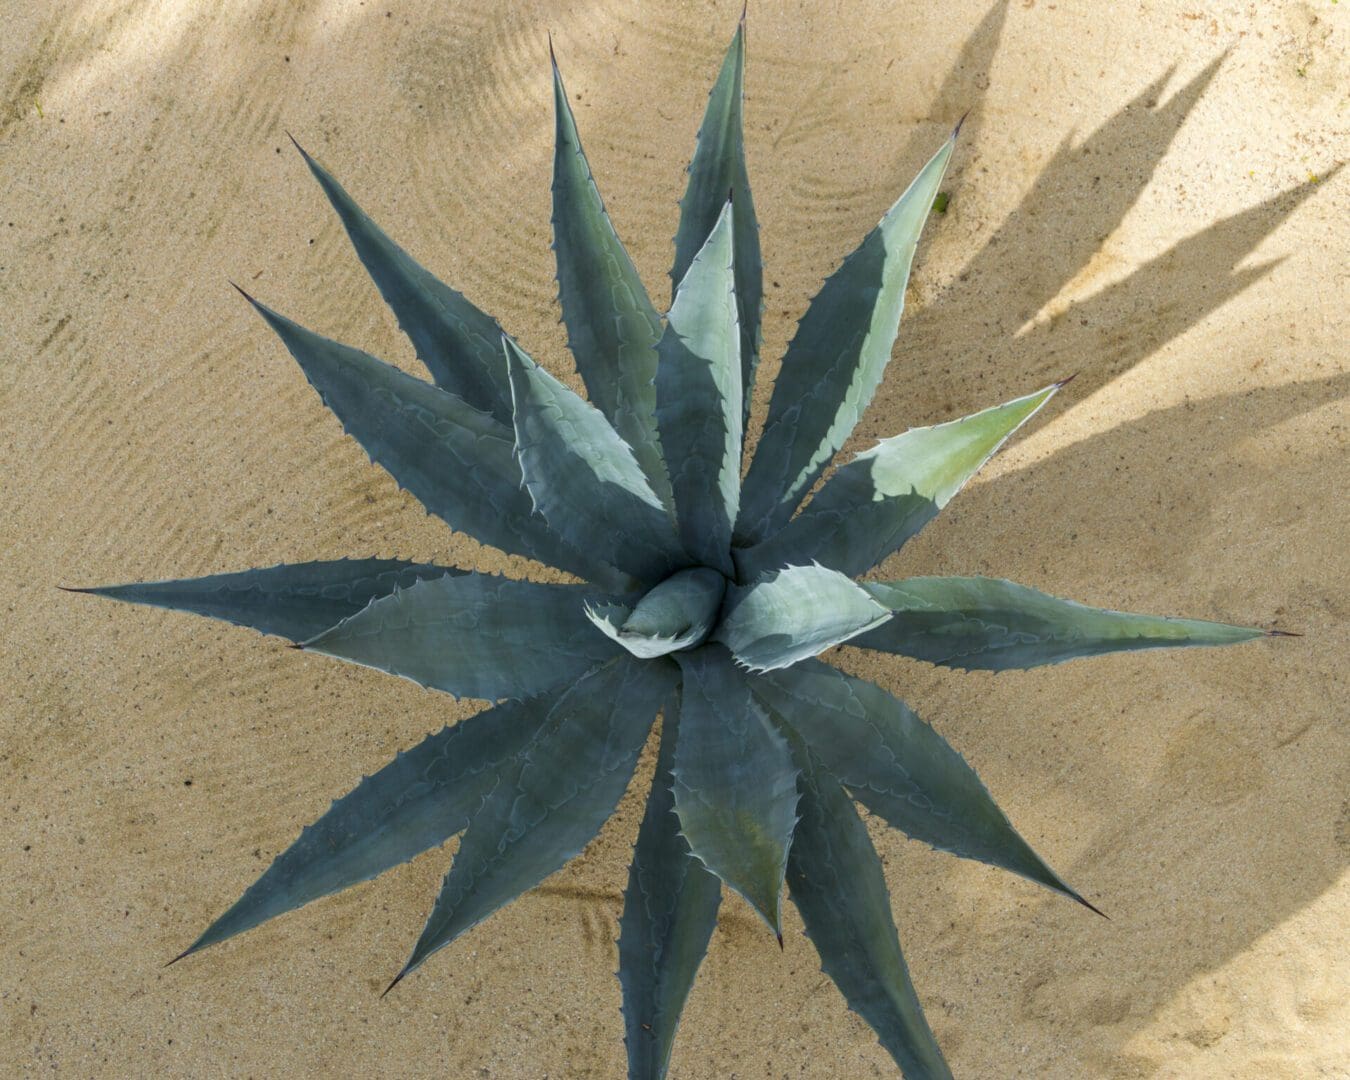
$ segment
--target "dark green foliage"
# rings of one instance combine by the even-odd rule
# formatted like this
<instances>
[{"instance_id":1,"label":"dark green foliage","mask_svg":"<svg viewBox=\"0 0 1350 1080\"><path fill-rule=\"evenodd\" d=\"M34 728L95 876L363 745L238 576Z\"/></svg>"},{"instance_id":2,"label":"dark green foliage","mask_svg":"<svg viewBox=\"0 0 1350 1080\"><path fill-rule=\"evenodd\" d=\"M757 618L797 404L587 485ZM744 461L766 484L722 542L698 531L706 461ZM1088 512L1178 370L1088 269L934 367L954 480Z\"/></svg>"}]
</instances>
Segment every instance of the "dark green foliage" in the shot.
<instances>
[{"instance_id":1,"label":"dark green foliage","mask_svg":"<svg viewBox=\"0 0 1350 1080\"><path fill-rule=\"evenodd\" d=\"M781 938L781 894L785 880L825 971L909 1078L950 1077L914 992L892 919L881 864L852 800L931 846L1009 870L1091 907L1019 835L962 756L891 693L813 658L842 643L964 668L1023 668L1118 650L1239 642L1263 635L1258 629L1101 611L986 577L854 582L917 533L1062 383L959 420L902 433L840 465L794 518L871 401L891 356L915 250L954 146L954 134L812 301L786 354L760 441L741 487L744 424L759 351L762 272L742 131L745 29L741 22L708 103L676 231L673 305L663 324L604 210L555 64L554 225L560 304L588 402L534 362L498 324L410 259L312 158L304 157L436 384L309 331L254 302L349 434L430 512L484 544L574 573L583 584L540 583L392 559L304 563L201 578L84 589L113 599L189 611L290 638L305 649L402 675L439 690L498 703L418 743L329 807L183 955L188 955L464 835L420 939L398 979L582 851L620 802L659 712L664 711L660 748L626 890L618 949L630 1077L665 1077L681 1012L714 928L723 883L745 898Z\"/></svg>"}]
</instances>

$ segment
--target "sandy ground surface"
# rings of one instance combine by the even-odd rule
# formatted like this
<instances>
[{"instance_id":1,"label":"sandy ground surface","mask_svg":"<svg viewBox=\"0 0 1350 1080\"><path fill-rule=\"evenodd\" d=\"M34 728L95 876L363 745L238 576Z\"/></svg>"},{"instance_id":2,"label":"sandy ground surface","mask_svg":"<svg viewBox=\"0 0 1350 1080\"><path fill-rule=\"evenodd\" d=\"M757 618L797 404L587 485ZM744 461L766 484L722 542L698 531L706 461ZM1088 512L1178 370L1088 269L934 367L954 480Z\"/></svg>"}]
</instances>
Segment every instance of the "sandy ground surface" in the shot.
<instances>
[{"instance_id":1,"label":"sandy ground surface","mask_svg":"<svg viewBox=\"0 0 1350 1080\"><path fill-rule=\"evenodd\" d=\"M204 620L58 593L52 586L175 576L345 554L394 554L542 574L445 531L346 440L281 347L225 283L231 277L318 330L416 366L283 131L303 139L413 253L502 319L549 368L572 377L554 302L548 205L551 129L545 34L551 26L602 192L653 294L663 301L679 192L705 94L737 14L737 3L494 2L9 1L0 38L0 462L0 792L0 1072L67 1075L620 1077L623 1073L614 936L641 785L582 858L378 999L415 938L451 854L443 850L167 970L163 966L335 797L402 747L475 707ZM1271 1079L1350 1076L1350 812L1346 718L1349 556L1346 176L1349 4L1306 2L758 3L751 10L747 135L767 267L766 375L819 281L870 227L963 111L975 109L946 183L951 209L929 226L894 364L854 444L995 403L1076 371L1078 381L883 573L995 573L1093 603L1283 627L1308 635L1210 652L1135 654L994 679L840 651L835 661L904 695L973 762L1026 836L1113 918L1105 922L1018 879L934 853L874 826L915 980L958 1077ZM672 1071L678 1078L892 1076L889 1060L822 974L793 912L782 954L740 900L729 900L687 1012Z\"/></svg>"}]
</instances>

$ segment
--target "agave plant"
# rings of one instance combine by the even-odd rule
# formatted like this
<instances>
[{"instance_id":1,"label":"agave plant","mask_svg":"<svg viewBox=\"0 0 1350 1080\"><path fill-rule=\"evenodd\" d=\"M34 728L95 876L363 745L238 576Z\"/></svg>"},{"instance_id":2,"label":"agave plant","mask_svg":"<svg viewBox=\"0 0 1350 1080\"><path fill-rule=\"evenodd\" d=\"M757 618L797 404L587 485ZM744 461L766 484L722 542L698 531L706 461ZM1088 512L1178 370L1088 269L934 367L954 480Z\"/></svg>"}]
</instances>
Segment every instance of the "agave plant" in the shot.
<instances>
[{"instance_id":1,"label":"agave plant","mask_svg":"<svg viewBox=\"0 0 1350 1080\"><path fill-rule=\"evenodd\" d=\"M331 805L183 955L191 954L464 834L422 934L395 982L582 851L619 803L659 714L659 753L627 885L618 948L630 1076L665 1076L679 1017L715 924L723 883L749 903L781 941L781 897L785 883L827 973L909 1077L950 1076L912 987L891 915L881 865L853 803L926 844L1012 871L1092 908L1026 843L958 752L892 694L815 658L842 643L964 669L1026 668L1119 650L1235 643L1262 636L1262 629L1097 610L1001 580L966 576L856 582L915 535L1007 439L1049 401L1062 382L970 416L888 438L835 470L806 503L875 392L893 348L916 244L954 147L955 132L811 302L784 357L754 456L742 481L746 417L761 344L761 261L742 138L743 20L711 92L679 214L670 309L662 320L612 226L593 181L555 61L554 230L560 305L588 402L538 365L494 320L411 260L312 157L300 151L434 381L430 383L313 332L250 299L353 438L436 516L485 544L566 570L584 583L545 583L393 559L342 560L86 590L125 601L194 612L291 639L300 648L402 675L426 687L495 704L415 745Z\"/></svg>"}]
</instances>

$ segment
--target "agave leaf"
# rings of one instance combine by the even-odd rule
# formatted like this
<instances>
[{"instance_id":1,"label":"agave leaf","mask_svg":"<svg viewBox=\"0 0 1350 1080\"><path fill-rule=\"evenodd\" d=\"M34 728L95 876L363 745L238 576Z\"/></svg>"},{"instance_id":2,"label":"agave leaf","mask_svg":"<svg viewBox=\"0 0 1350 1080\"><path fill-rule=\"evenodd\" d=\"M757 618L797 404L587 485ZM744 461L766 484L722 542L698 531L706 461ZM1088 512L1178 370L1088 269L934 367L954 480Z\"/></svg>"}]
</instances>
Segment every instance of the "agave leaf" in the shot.
<instances>
[{"instance_id":1,"label":"agave leaf","mask_svg":"<svg viewBox=\"0 0 1350 1080\"><path fill-rule=\"evenodd\" d=\"M743 580L780 566L815 560L852 578L868 571L920 531L1010 436L1048 401L1063 383L1057 383L1042 390L952 422L913 429L882 442L838 470L795 518L777 533L752 549L736 552L736 564Z\"/></svg>"},{"instance_id":2,"label":"agave leaf","mask_svg":"<svg viewBox=\"0 0 1350 1080\"><path fill-rule=\"evenodd\" d=\"M503 338L514 396L517 459L534 506L557 534L576 548L647 582L663 579L675 567L688 561L680 548L670 518L642 472L632 452L601 413L547 373L508 338Z\"/></svg>"},{"instance_id":3,"label":"agave leaf","mask_svg":"<svg viewBox=\"0 0 1350 1080\"><path fill-rule=\"evenodd\" d=\"M686 192L680 203L680 220L675 239L675 256L672 274L673 299L678 297L678 289L717 221L730 194L733 207L734 272L739 324L742 413L740 418L743 431L748 415L761 342L762 268L758 226L746 168L743 132L743 91L745 48L744 13L711 93L698 135Z\"/></svg>"},{"instance_id":4,"label":"agave leaf","mask_svg":"<svg viewBox=\"0 0 1350 1080\"><path fill-rule=\"evenodd\" d=\"M474 813L499 782L500 773L542 725L562 691L537 698L494 706L432 735L361 782L333 805L270 865L263 874L182 956L188 955L317 899L371 878L442 843L465 828Z\"/></svg>"},{"instance_id":5,"label":"agave leaf","mask_svg":"<svg viewBox=\"0 0 1350 1080\"><path fill-rule=\"evenodd\" d=\"M635 607L612 603L587 603L584 613L602 632L634 655L644 659L660 656L695 645L707 637L716 619L727 582L718 572L702 567L679 571L645 594Z\"/></svg>"},{"instance_id":6,"label":"agave leaf","mask_svg":"<svg viewBox=\"0 0 1350 1080\"><path fill-rule=\"evenodd\" d=\"M501 328L496 321L418 264L368 217L335 179L296 142L296 147L337 212L358 255L415 348L416 354L432 375L436 385L509 426L511 415L510 389L500 351Z\"/></svg>"},{"instance_id":7,"label":"agave leaf","mask_svg":"<svg viewBox=\"0 0 1350 1080\"><path fill-rule=\"evenodd\" d=\"M752 691L800 735L825 764L869 810L913 838L945 851L1007 869L1089 906L1021 838L963 757L898 699L874 684L851 677L820 661L812 660L752 679Z\"/></svg>"},{"instance_id":8,"label":"agave leaf","mask_svg":"<svg viewBox=\"0 0 1350 1080\"><path fill-rule=\"evenodd\" d=\"M515 458L513 431L458 397L415 378L363 352L315 334L244 294L296 359L309 382L371 458L445 523L505 552L529 556L614 589L623 589L623 577L591 552L583 554L552 534L546 521L535 513Z\"/></svg>"},{"instance_id":9,"label":"agave leaf","mask_svg":"<svg viewBox=\"0 0 1350 1080\"><path fill-rule=\"evenodd\" d=\"M303 644L303 649L385 671L454 695L488 699L523 698L574 681L599 664L620 654L617 648L589 625L582 606L589 587L520 581L488 574L473 573L419 582L406 589L398 589Z\"/></svg>"},{"instance_id":10,"label":"agave leaf","mask_svg":"<svg viewBox=\"0 0 1350 1080\"><path fill-rule=\"evenodd\" d=\"M790 894L819 953L823 971L836 983L851 1008L870 1025L908 1080L950 1080L951 1074L923 1013L900 948L880 860L849 797L811 751L798 746L800 815L786 871Z\"/></svg>"},{"instance_id":11,"label":"agave leaf","mask_svg":"<svg viewBox=\"0 0 1350 1080\"><path fill-rule=\"evenodd\" d=\"M779 669L822 652L884 623L891 615L861 587L835 571L819 565L789 567L766 576L748 586L733 587L729 591L724 616L713 638L727 646L741 664L754 671Z\"/></svg>"},{"instance_id":12,"label":"agave leaf","mask_svg":"<svg viewBox=\"0 0 1350 1080\"><path fill-rule=\"evenodd\" d=\"M674 689L673 666L667 661L637 661L622 655L579 680L550 711L546 722L498 775L498 781L472 819L419 941L395 984L432 954L564 865L587 845L613 811L626 788L653 720Z\"/></svg>"},{"instance_id":13,"label":"agave leaf","mask_svg":"<svg viewBox=\"0 0 1350 1080\"><path fill-rule=\"evenodd\" d=\"M555 156L553 182L553 222L559 298L572 352L591 399L628 444L654 492L668 508L671 503L669 482L657 434L654 381L657 370L657 344L661 336L661 321L605 209L586 158L556 60L552 64L556 120Z\"/></svg>"},{"instance_id":14,"label":"agave leaf","mask_svg":"<svg viewBox=\"0 0 1350 1080\"><path fill-rule=\"evenodd\" d=\"M92 594L132 603L190 612L297 641L308 639L363 609L370 601L423 580L466 573L456 568L398 560L371 558L298 563L188 579L147 582L66 590Z\"/></svg>"},{"instance_id":15,"label":"agave leaf","mask_svg":"<svg viewBox=\"0 0 1350 1080\"><path fill-rule=\"evenodd\" d=\"M991 670L1022 669L1115 652L1168 647L1230 645L1272 634L1262 629L1204 621L1126 613L1090 607L1005 580L977 577L918 577L892 582L867 583L862 587L896 614L888 624L854 640L856 646L904 655L953 668Z\"/></svg>"},{"instance_id":16,"label":"agave leaf","mask_svg":"<svg viewBox=\"0 0 1350 1080\"><path fill-rule=\"evenodd\" d=\"M781 529L856 425L879 385L896 337L916 245L954 146L954 132L875 228L833 274L812 301L786 351L770 403L768 416L744 485L736 531L740 546L748 547Z\"/></svg>"},{"instance_id":17,"label":"agave leaf","mask_svg":"<svg viewBox=\"0 0 1350 1080\"><path fill-rule=\"evenodd\" d=\"M733 243L732 202L726 201L710 235L681 281L659 349L660 361L656 376L657 418L662 446L669 465L680 537L686 550L703 565L716 568L730 577L734 572L730 556L731 535L739 498L742 433L741 380L736 302L732 269Z\"/></svg>"},{"instance_id":18,"label":"agave leaf","mask_svg":"<svg viewBox=\"0 0 1350 1080\"><path fill-rule=\"evenodd\" d=\"M795 818L797 771L785 740L775 729L761 705L752 697L746 679L723 648L712 646L675 655L683 674L681 710L673 773L674 802L683 835L695 856L741 895L757 910L781 940L781 886Z\"/></svg>"},{"instance_id":19,"label":"agave leaf","mask_svg":"<svg viewBox=\"0 0 1350 1080\"><path fill-rule=\"evenodd\" d=\"M660 1080L666 1076L680 1015L714 928L720 900L721 881L691 855L674 810L673 771L679 710L677 698L663 712L663 729L655 776L637 839L625 897L618 948L630 1080Z\"/></svg>"}]
</instances>

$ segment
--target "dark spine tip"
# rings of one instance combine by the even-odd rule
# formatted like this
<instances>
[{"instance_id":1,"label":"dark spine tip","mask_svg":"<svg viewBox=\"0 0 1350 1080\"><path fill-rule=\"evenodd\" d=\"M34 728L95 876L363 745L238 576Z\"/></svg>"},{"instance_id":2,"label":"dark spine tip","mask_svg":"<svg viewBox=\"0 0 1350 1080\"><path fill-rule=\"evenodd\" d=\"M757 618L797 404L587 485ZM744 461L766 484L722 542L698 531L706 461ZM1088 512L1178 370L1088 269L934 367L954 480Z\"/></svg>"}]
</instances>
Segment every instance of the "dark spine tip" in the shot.
<instances>
[{"instance_id":1,"label":"dark spine tip","mask_svg":"<svg viewBox=\"0 0 1350 1080\"><path fill-rule=\"evenodd\" d=\"M307 160L308 160L310 156L292 134L288 130L285 133L287 137L292 143L296 150Z\"/></svg>"},{"instance_id":2,"label":"dark spine tip","mask_svg":"<svg viewBox=\"0 0 1350 1080\"><path fill-rule=\"evenodd\" d=\"M1056 382L1054 385L1056 389L1060 389L1067 385L1077 378L1079 373L1075 372L1072 374Z\"/></svg>"},{"instance_id":3,"label":"dark spine tip","mask_svg":"<svg viewBox=\"0 0 1350 1080\"><path fill-rule=\"evenodd\" d=\"M391 982L380 995L380 1000L383 1000L404 978L408 973L408 969L404 968Z\"/></svg>"},{"instance_id":4,"label":"dark spine tip","mask_svg":"<svg viewBox=\"0 0 1350 1080\"><path fill-rule=\"evenodd\" d=\"M776 931L776 939L780 949L780 951L784 951L784 940L783 935L781 931Z\"/></svg>"},{"instance_id":5,"label":"dark spine tip","mask_svg":"<svg viewBox=\"0 0 1350 1080\"><path fill-rule=\"evenodd\" d=\"M1081 896L1075 893L1072 897L1080 904L1097 915L1108 921L1113 921L1105 913Z\"/></svg>"},{"instance_id":6,"label":"dark spine tip","mask_svg":"<svg viewBox=\"0 0 1350 1080\"><path fill-rule=\"evenodd\" d=\"M953 139L957 138L963 126L970 114L971 110L967 110L958 121L953 130L951 137Z\"/></svg>"},{"instance_id":7,"label":"dark spine tip","mask_svg":"<svg viewBox=\"0 0 1350 1080\"><path fill-rule=\"evenodd\" d=\"M56 585L55 588L61 591L72 593L89 593L93 591L92 589Z\"/></svg>"},{"instance_id":8,"label":"dark spine tip","mask_svg":"<svg viewBox=\"0 0 1350 1080\"><path fill-rule=\"evenodd\" d=\"M743 29L746 22L748 6L748 0L743 0L743 5L738 22L738 27Z\"/></svg>"},{"instance_id":9,"label":"dark spine tip","mask_svg":"<svg viewBox=\"0 0 1350 1080\"><path fill-rule=\"evenodd\" d=\"M1266 636L1271 637L1284 637L1301 638L1305 636L1303 633L1272 628L1266 631ZM76 591L86 591L84 590L73 590Z\"/></svg>"},{"instance_id":10,"label":"dark spine tip","mask_svg":"<svg viewBox=\"0 0 1350 1080\"><path fill-rule=\"evenodd\" d=\"M163 965L164 970L171 967L195 952L197 947L194 944L173 958Z\"/></svg>"},{"instance_id":11,"label":"dark spine tip","mask_svg":"<svg viewBox=\"0 0 1350 1080\"><path fill-rule=\"evenodd\" d=\"M251 295L246 292L243 288L230 279L229 283L240 295L252 305L258 307L257 303Z\"/></svg>"},{"instance_id":12,"label":"dark spine tip","mask_svg":"<svg viewBox=\"0 0 1350 1080\"><path fill-rule=\"evenodd\" d=\"M558 67L551 34L551 30L546 31L547 37L550 65L556 74Z\"/></svg>"}]
</instances>

